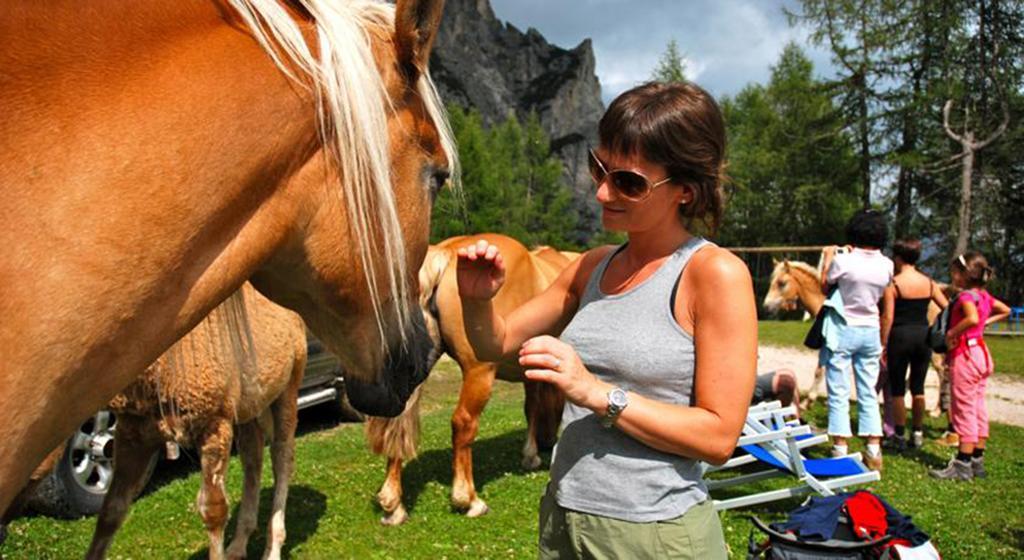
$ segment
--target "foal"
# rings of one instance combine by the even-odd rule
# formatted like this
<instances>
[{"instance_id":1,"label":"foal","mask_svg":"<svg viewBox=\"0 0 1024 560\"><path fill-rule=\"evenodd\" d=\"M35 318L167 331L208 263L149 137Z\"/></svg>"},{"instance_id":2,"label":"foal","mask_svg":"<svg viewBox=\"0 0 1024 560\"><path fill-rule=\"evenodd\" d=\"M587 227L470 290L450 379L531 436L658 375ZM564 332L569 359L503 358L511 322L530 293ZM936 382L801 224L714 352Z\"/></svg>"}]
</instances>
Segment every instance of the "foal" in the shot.
<instances>
[{"instance_id":1,"label":"foal","mask_svg":"<svg viewBox=\"0 0 1024 560\"><path fill-rule=\"evenodd\" d=\"M272 438L271 453L274 475L273 503L264 558L279 558L285 535L285 505L294 462L294 437L297 421L297 396L307 358L305 328L299 316L267 300L247 283L144 372L140 379L114 398L109 407L118 415L113 481L103 503L87 558L103 558L134 497L140 492L151 457L168 442L194 447L200 450L203 481L197 497L197 508L210 536L209 558L224 559L224 532L228 519L229 503L224 483L233 439L236 443L244 471L244 485L234 539L227 551L227 558L244 558L249 537L256 527L265 434ZM229 329L249 330L244 355L238 355L226 341Z\"/></svg>"}]
</instances>

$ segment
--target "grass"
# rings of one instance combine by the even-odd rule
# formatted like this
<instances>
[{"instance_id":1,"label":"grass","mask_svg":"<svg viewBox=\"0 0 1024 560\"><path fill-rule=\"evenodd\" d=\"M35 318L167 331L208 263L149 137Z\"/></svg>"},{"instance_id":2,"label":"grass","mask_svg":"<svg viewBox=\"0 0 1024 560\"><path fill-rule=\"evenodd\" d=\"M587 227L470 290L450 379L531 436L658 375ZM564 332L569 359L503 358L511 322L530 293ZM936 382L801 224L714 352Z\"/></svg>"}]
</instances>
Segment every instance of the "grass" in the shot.
<instances>
[{"instance_id":1,"label":"grass","mask_svg":"<svg viewBox=\"0 0 1024 560\"><path fill-rule=\"evenodd\" d=\"M412 518L404 527L381 527L374 495L384 475L384 461L367 453L360 425L336 425L315 410L305 411L297 447L297 466L288 504L286 553L295 558L535 558L537 503L547 481L547 472L524 472L519 466L519 452L524 436L521 386L499 383L484 416L474 449L476 486L492 511L480 519L467 519L449 509L450 479L449 417L458 392L459 376L450 363L441 364L426 385L422 454L405 469L405 500ZM943 465L950 451L930 444L921 451L900 456L887 456L883 480L871 488L907 514L932 537L945 558L1024 558L1024 450L1024 429L994 424L988 460L989 479L961 484L930 481L926 468ZM207 537L193 505L199 482L195 458L190 456L158 468L156 483L134 506L108 555L112 559L205 558ZM94 525L93 518L70 521L28 516L14 521L0 557L13 560L81 557L88 545ZM722 514L723 527L733 557L743 557L750 526L746 516L753 513L766 520L778 519L799 502L792 500L765 507ZM258 557L262 553L271 475L265 474L260 527L250 543L249 557ZM237 458L233 458L226 484L236 501L242 476ZM820 424L825 418L820 404L810 411L810 418ZM780 487L782 480L754 485L756 491ZM938 435L939 425L929 425L929 436Z\"/></svg>"},{"instance_id":2,"label":"grass","mask_svg":"<svg viewBox=\"0 0 1024 560\"><path fill-rule=\"evenodd\" d=\"M995 365L996 373L1013 376L1019 378L1024 378L1024 336L993 336L986 336L985 342L992 354ZM763 344L804 348L802 342L810 326L810 322L792 321L763 320L759 322L759 342Z\"/></svg>"}]
</instances>

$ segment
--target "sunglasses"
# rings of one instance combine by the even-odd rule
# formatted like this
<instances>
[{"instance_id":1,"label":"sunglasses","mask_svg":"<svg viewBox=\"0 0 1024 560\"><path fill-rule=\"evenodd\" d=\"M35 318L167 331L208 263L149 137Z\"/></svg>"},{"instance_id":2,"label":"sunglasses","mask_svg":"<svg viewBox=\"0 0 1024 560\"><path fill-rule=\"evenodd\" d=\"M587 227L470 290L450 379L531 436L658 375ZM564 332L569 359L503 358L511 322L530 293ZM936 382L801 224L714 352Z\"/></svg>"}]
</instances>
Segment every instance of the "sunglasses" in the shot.
<instances>
[{"instance_id":1,"label":"sunglasses","mask_svg":"<svg viewBox=\"0 0 1024 560\"><path fill-rule=\"evenodd\" d=\"M643 174L635 171L624 169L616 169L609 171L606 167L591 149L588 154L589 169L593 179L598 186L607 180L610 184L619 194L623 198L634 202L646 199L656 187L671 181L671 176L656 182L653 182Z\"/></svg>"}]
</instances>

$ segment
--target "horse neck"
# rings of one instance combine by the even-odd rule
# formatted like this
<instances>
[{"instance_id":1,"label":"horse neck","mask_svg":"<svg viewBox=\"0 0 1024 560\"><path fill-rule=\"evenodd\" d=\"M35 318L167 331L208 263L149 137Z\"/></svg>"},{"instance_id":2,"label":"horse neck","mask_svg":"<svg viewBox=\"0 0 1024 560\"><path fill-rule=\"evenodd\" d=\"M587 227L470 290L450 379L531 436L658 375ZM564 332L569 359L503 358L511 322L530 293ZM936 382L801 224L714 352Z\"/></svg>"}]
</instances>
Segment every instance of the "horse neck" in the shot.
<instances>
[{"instance_id":1,"label":"horse neck","mask_svg":"<svg viewBox=\"0 0 1024 560\"><path fill-rule=\"evenodd\" d=\"M819 279L808 271L798 267L790 267L791 274L798 286L798 291L797 295L803 305L812 315L816 315L824 303L825 296L822 292Z\"/></svg>"}]
</instances>

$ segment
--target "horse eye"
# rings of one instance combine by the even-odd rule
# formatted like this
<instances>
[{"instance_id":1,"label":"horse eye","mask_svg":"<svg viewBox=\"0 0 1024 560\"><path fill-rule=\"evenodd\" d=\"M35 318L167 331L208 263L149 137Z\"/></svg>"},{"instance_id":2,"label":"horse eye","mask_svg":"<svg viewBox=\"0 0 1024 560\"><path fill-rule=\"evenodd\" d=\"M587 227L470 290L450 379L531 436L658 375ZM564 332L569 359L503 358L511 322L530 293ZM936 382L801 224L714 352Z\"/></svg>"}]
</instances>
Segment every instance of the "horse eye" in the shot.
<instances>
[{"instance_id":1,"label":"horse eye","mask_svg":"<svg viewBox=\"0 0 1024 560\"><path fill-rule=\"evenodd\" d=\"M432 174L430 180L429 189L432 200L436 198L445 184L448 180L450 176L450 172L446 169L439 169Z\"/></svg>"}]
</instances>

